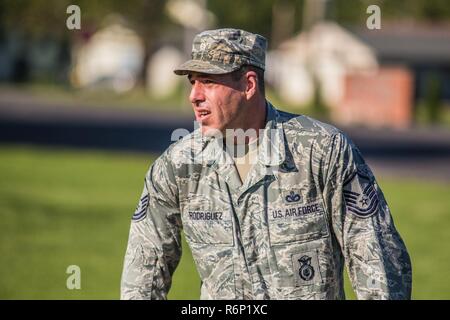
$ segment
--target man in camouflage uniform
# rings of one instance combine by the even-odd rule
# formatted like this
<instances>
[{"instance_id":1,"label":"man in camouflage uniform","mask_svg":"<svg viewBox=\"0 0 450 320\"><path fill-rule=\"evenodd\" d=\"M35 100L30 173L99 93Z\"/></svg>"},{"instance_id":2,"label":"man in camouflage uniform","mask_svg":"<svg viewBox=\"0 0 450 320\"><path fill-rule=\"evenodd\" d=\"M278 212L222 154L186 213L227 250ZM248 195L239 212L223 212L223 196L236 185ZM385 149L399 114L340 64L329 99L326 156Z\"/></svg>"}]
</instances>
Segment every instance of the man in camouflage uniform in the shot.
<instances>
[{"instance_id":1,"label":"man in camouflage uniform","mask_svg":"<svg viewBox=\"0 0 450 320\"><path fill-rule=\"evenodd\" d=\"M192 85L190 98L197 120L203 126L171 146L156 160L147 173L141 199L132 220L121 285L121 299L165 299L171 286L171 279L181 256L181 229L190 247L202 282L201 299L344 299L343 270L346 265L354 291L359 299L409 299L411 294L411 264L406 248L394 225L387 203L371 171L357 148L345 134L331 126L305 116L290 114L276 109L264 98L263 75L267 42L262 36L235 29L219 29L200 33L194 40L191 59L174 71L179 75L187 75ZM224 129L261 129L256 136L257 155L251 169L243 170L224 146L222 132L233 145L238 140ZM244 140L245 146L256 139Z\"/></svg>"}]
</instances>

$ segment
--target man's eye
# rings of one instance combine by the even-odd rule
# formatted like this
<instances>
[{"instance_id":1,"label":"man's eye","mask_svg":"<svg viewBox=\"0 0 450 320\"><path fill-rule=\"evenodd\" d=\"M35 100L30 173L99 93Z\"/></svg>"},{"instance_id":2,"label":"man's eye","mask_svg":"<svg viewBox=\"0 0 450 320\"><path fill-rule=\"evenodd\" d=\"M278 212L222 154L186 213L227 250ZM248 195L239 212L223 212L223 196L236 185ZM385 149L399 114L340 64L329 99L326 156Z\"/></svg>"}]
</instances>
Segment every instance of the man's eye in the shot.
<instances>
[{"instance_id":1,"label":"man's eye","mask_svg":"<svg viewBox=\"0 0 450 320\"><path fill-rule=\"evenodd\" d=\"M212 80L208 79L195 80L191 79L190 81L189 79L189 83L193 86L194 85L196 81L201 83L204 84L211 84L216 83Z\"/></svg>"}]
</instances>

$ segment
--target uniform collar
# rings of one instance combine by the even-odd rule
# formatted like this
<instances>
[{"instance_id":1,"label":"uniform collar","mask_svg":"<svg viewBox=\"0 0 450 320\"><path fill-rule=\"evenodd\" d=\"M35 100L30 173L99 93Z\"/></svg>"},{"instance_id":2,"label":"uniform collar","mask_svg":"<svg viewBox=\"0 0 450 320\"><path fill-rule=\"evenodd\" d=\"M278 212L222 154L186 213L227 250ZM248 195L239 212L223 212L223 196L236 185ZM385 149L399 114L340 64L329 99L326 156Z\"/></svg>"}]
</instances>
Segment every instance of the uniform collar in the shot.
<instances>
[{"instance_id":1,"label":"uniform collar","mask_svg":"<svg viewBox=\"0 0 450 320\"><path fill-rule=\"evenodd\" d=\"M266 166L279 166L285 161L286 157L285 139L282 121L281 121L279 113L268 100L266 102L266 123L262 133L258 156L259 163ZM223 142L214 137L203 135L200 129L196 129L193 134L194 140L197 141L193 156L201 158L201 163L209 166L226 161L234 162L226 156L226 152L223 151Z\"/></svg>"},{"instance_id":2,"label":"uniform collar","mask_svg":"<svg viewBox=\"0 0 450 320\"><path fill-rule=\"evenodd\" d=\"M286 160L285 143L285 139L283 127L282 123L280 120L280 116L278 112L269 101L266 101L266 125L264 129L260 146L260 150L258 155L258 159L260 163L266 166L279 166Z\"/></svg>"},{"instance_id":3,"label":"uniform collar","mask_svg":"<svg viewBox=\"0 0 450 320\"><path fill-rule=\"evenodd\" d=\"M204 167L208 167L219 174L233 189L239 190L243 193L247 190L265 181L265 177L276 176L275 172L287 172L296 171L296 167L293 161L290 151L287 147L285 135L283 127L283 120L279 113L270 102L266 101L266 123L260 138L261 140L258 152L258 161L252 168L246 181L242 184L233 160L230 154L224 150L222 141L217 138L203 135L199 129L193 132L193 142L190 154L190 158L194 158L195 163L200 164Z\"/></svg>"}]
</instances>

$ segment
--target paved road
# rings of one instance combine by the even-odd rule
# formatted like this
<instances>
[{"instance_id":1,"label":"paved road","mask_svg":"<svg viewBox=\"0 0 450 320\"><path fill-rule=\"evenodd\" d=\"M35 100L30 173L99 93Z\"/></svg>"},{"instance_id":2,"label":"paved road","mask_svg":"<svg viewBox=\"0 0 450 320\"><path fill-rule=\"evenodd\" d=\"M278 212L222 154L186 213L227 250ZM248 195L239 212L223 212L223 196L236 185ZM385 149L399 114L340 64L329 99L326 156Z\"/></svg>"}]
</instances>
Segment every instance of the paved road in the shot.
<instances>
[{"instance_id":1,"label":"paved road","mask_svg":"<svg viewBox=\"0 0 450 320\"><path fill-rule=\"evenodd\" d=\"M193 126L192 118L186 115L175 118L171 115L156 114L148 111L139 111L113 110L109 108L94 108L71 106L62 107L51 103L44 103L25 97L2 95L0 99L0 143L21 143L56 146L149 152L162 152L171 142L171 134L175 128L184 128L192 132ZM342 128L357 144L376 174L422 178L430 178L450 182L450 130L440 129L418 129L402 131L386 130L370 130L362 128Z\"/></svg>"}]
</instances>

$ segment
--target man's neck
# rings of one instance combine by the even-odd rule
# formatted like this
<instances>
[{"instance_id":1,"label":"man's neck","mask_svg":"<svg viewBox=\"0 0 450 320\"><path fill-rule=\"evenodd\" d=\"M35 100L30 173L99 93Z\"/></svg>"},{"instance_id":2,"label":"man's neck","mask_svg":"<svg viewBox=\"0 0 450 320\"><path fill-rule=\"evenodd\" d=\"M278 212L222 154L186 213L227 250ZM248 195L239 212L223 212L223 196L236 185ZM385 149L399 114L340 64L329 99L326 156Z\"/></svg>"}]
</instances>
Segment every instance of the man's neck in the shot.
<instances>
[{"instance_id":1,"label":"man's neck","mask_svg":"<svg viewBox=\"0 0 450 320\"><path fill-rule=\"evenodd\" d=\"M262 98L255 103L247 107L243 116L243 120L241 125L234 126L231 130L227 129L224 134L225 140L228 140L234 136L234 144L240 144L244 143L247 144L259 138L260 130L265 127L267 113L266 100ZM239 132L240 133L244 133L244 137L240 136ZM238 133L237 137L234 133Z\"/></svg>"},{"instance_id":2,"label":"man's neck","mask_svg":"<svg viewBox=\"0 0 450 320\"><path fill-rule=\"evenodd\" d=\"M267 110L266 101L263 97L259 99L258 98L257 103L256 103L251 107L249 108L247 118L249 122L249 124L248 128L256 129L259 135L259 129L263 129L265 127Z\"/></svg>"}]
</instances>

